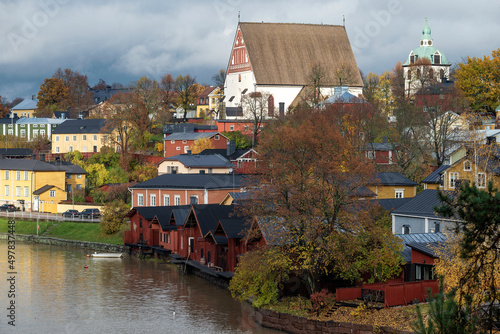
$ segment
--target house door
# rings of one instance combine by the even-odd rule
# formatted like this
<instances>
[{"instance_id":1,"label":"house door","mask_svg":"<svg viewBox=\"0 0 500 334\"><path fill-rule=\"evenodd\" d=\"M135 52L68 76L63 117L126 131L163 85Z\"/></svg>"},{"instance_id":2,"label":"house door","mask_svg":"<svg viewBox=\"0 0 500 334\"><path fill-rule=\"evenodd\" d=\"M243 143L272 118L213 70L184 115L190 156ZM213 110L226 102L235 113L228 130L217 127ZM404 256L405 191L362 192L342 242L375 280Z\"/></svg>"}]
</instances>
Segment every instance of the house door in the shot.
<instances>
[{"instance_id":1,"label":"house door","mask_svg":"<svg viewBox=\"0 0 500 334\"><path fill-rule=\"evenodd\" d=\"M38 212L39 210L40 201L38 196L36 196L33 204L33 210L34 212Z\"/></svg>"},{"instance_id":2,"label":"house door","mask_svg":"<svg viewBox=\"0 0 500 334\"><path fill-rule=\"evenodd\" d=\"M190 257L193 256L194 259L194 237L189 237L188 241Z\"/></svg>"}]
</instances>

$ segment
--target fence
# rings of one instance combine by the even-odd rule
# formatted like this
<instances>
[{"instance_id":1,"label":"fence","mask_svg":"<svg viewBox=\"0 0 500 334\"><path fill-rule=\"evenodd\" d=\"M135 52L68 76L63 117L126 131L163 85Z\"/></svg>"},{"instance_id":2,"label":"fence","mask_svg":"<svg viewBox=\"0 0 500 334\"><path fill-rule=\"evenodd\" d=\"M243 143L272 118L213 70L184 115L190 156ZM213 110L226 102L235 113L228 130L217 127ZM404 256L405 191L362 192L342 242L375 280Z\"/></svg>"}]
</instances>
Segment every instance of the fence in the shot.
<instances>
[{"instance_id":1,"label":"fence","mask_svg":"<svg viewBox=\"0 0 500 334\"><path fill-rule=\"evenodd\" d=\"M400 305L407 305L413 301L416 300L423 302L429 297L428 290L431 290L431 295L438 293L438 284L437 280L423 280L425 281L411 282L404 282L398 283L392 282L386 283L364 284L360 287L346 288L340 288L336 289L336 300L339 301L353 300L362 298L363 294L363 290L382 291L384 298L384 306L388 307Z\"/></svg>"}]
</instances>

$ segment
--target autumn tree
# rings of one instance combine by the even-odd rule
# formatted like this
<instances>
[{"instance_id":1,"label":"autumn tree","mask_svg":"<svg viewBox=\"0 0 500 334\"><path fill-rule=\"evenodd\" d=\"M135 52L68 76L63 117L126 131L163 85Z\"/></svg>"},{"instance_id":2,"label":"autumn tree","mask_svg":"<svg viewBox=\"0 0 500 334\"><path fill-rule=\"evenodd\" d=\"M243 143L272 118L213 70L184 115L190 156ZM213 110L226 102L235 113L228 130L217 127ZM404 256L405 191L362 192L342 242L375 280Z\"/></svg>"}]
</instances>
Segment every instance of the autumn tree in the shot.
<instances>
[{"instance_id":1,"label":"autumn tree","mask_svg":"<svg viewBox=\"0 0 500 334\"><path fill-rule=\"evenodd\" d=\"M179 107L183 108L184 112L184 120L187 121L187 114L188 110L193 108L199 95L199 88L195 82L195 78L188 75L184 76L180 75L175 79L175 91L177 95L177 102Z\"/></svg>"},{"instance_id":2,"label":"autumn tree","mask_svg":"<svg viewBox=\"0 0 500 334\"><path fill-rule=\"evenodd\" d=\"M487 316L487 328L491 329L496 316L498 322L497 306L500 301L500 194L491 181L486 190L479 190L475 183L463 182L458 193L451 195L438 193L442 204L436 211L444 217L452 217L456 218L454 231L457 236L456 243L451 242L450 253L444 252L442 259L437 266L437 272L445 275L445 285L450 288L457 289L460 305L464 305L466 296L473 295L472 306L485 312Z\"/></svg>"},{"instance_id":3,"label":"autumn tree","mask_svg":"<svg viewBox=\"0 0 500 334\"><path fill-rule=\"evenodd\" d=\"M41 85L37 97L38 101L37 104L36 117L52 117L53 111L60 109L64 106L65 101L67 101L69 94L69 88L65 84L63 80L58 78L47 78Z\"/></svg>"},{"instance_id":4,"label":"autumn tree","mask_svg":"<svg viewBox=\"0 0 500 334\"><path fill-rule=\"evenodd\" d=\"M0 118L5 118L10 111L10 110L4 103L0 102L0 114ZM2 100L1 95L0 97L0 101Z\"/></svg>"},{"instance_id":5,"label":"autumn tree","mask_svg":"<svg viewBox=\"0 0 500 334\"><path fill-rule=\"evenodd\" d=\"M201 152L206 149L213 149L213 145L211 140L209 139L211 138L201 138L196 140L195 140L194 144L190 147L192 154L197 154Z\"/></svg>"},{"instance_id":6,"label":"autumn tree","mask_svg":"<svg viewBox=\"0 0 500 334\"><path fill-rule=\"evenodd\" d=\"M122 201L118 200L113 201L108 203L104 206L102 217L100 224L101 230L104 234L108 235L113 234L119 231L124 224L126 220L126 214L130 209L128 205Z\"/></svg>"},{"instance_id":7,"label":"autumn tree","mask_svg":"<svg viewBox=\"0 0 500 334\"><path fill-rule=\"evenodd\" d=\"M65 99L59 107L63 109L70 108L70 117L77 118L78 111L87 110L89 106L94 104L93 95L90 89L87 76L79 73L78 71L74 71L70 69L63 69L60 68L54 73L53 78L62 80L65 86L68 90L68 94Z\"/></svg>"},{"instance_id":8,"label":"autumn tree","mask_svg":"<svg viewBox=\"0 0 500 334\"><path fill-rule=\"evenodd\" d=\"M321 65L317 64L312 66L311 70L308 77L309 87L309 92L307 101L313 106L314 106L323 101L325 98L322 91L325 85L326 75L327 77L326 71Z\"/></svg>"},{"instance_id":9,"label":"autumn tree","mask_svg":"<svg viewBox=\"0 0 500 334\"><path fill-rule=\"evenodd\" d=\"M494 110L500 103L500 49L492 51L491 57L485 55L483 58L467 57L466 63L460 63L458 69L455 74L456 84L459 88L469 100L472 109L477 110L487 106Z\"/></svg>"},{"instance_id":10,"label":"autumn tree","mask_svg":"<svg viewBox=\"0 0 500 334\"><path fill-rule=\"evenodd\" d=\"M99 79L99 82L92 87L92 89L97 90L105 90L107 88L107 84L106 83L103 79Z\"/></svg>"},{"instance_id":11,"label":"autumn tree","mask_svg":"<svg viewBox=\"0 0 500 334\"><path fill-rule=\"evenodd\" d=\"M273 100L270 93L266 92L253 92L248 94L243 95L242 100L243 115L245 119L247 119L252 122L252 137L253 147L257 144L259 135L262 131L262 127L263 121L267 118L274 118L274 107Z\"/></svg>"},{"instance_id":12,"label":"autumn tree","mask_svg":"<svg viewBox=\"0 0 500 334\"><path fill-rule=\"evenodd\" d=\"M171 74L165 74L161 79L160 83L160 87L162 95L162 109L158 118L159 124L163 124L171 120L171 115L170 111L176 103L175 80Z\"/></svg>"},{"instance_id":13,"label":"autumn tree","mask_svg":"<svg viewBox=\"0 0 500 334\"><path fill-rule=\"evenodd\" d=\"M156 117L161 107L162 109L162 94L160 86L156 80L152 80L146 77L141 77L136 83L134 91L140 100L141 100L147 115L150 120L154 117ZM148 131L151 131L151 127L152 123L148 121Z\"/></svg>"},{"instance_id":14,"label":"autumn tree","mask_svg":"<svg viewBox=\"0 0 500 334\"><path fill-rule=\"evenodd\" d=\"M256 184L261 185L252 198L249 215L258 217L264 229L284 241L283 250L297 265L311 293L319 289L321 278L327 275L352 280L360 279L364 275L383 280L398 273L401 259L399 255L400 243L392 234L387 222L381 223L372 212L368 201L358 201L358 190L365 186L374 173L374 167L359 148L359 133L348 114L336 109L314 109L302 107L292 114L269 125L263 133L258 148L261 164L259 168L261 174L256 177Z\"/></svg>"}]
</instances>

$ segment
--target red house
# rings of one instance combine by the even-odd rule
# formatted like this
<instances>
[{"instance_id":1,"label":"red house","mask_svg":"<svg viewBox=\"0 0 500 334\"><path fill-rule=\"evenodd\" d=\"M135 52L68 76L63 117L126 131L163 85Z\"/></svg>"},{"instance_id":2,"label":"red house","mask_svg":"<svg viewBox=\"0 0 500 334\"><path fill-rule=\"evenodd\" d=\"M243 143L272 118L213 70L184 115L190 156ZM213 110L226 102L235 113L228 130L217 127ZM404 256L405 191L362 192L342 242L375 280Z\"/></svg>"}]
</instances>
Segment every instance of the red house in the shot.
<instances>
[{"instance_id":1,"label":"red house","mask_svg":"<svg viewBox=\"0 0 500 334\"><path fill-rule=\"evenodd\" d=\"M367 143L365 146L365 153L367 158L374 160L376 164L380 164L384 165L393 164L393 159L395 158L395 154L397 149L396 145L392 143L388 143L385 137L383 143Z\"/></svg>"},{"instance_id":2,"label":"red house","mask_svg":"<svg viewBox=\"0 0 500 334\"><path fill-rule=\"evenodd\" d=\"M166 158L174 156L179 154L183 154L187 153L190 148L195 142L196 140L208 138L211 143L213 148L218 149L226 149L227 147L228 138L218 132L204 132L182 133L176 132L167 136L163 139L164 143L164 157Z\"/></svg>"},{"instance_id":3,"label":"red house","mask_svg":"<svg viewBox=\"0 0 500 334\"><path fill-rule=\"evenodd\" d=\"M235 142L229 142L228 146L226 150L218 149L206 149L199 153L199 155L208 155L219 154L225 158L233 163L234 167L234 172L238 174L251 174L255 172L257 167L257 161L258 153L253 149L235 149Z\"/></svg>"}]
</instances>

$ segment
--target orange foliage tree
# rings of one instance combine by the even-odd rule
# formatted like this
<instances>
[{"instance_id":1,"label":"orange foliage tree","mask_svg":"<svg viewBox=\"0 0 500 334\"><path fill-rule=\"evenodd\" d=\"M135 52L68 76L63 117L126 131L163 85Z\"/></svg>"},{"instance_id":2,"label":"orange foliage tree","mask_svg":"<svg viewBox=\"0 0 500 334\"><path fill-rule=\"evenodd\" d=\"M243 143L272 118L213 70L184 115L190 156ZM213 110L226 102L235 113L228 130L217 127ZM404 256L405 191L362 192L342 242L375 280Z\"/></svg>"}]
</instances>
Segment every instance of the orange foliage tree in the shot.
<instances>
[{"instance_id":1,"label":"orange foliage tree","mask_svg":"<svg viewBox=\"0 0 500 334\"><path fill-rule=\"evenodd\" d=\"M264 131L258 149L260 156L259 174L254 180L254 186L258 187L247 209L247 214L259 217L262 227L283 242L282 249L288 256L292 256L297 267L302 273L310 293L320 290L322 278L332 275L337 278L356 280L362 278L384 280L399 273L402 259L399 254L400 243L391 233L390 224L383 214L376 214L369 201L360 201L363 188L374 174L374 164L365 158L359 136L361 120L350 113L350 109L334 105L319 110L301 106L291 115L270 124Z\"/></svg>"}]
</instances>

